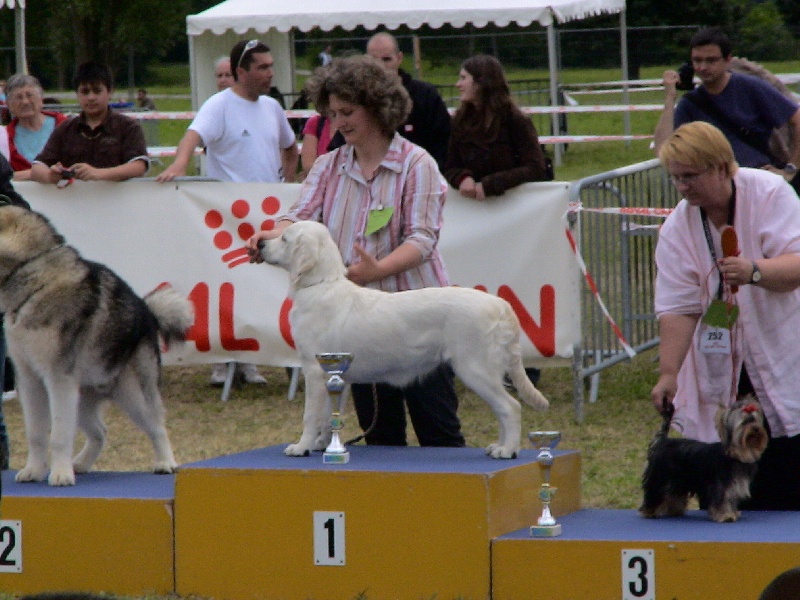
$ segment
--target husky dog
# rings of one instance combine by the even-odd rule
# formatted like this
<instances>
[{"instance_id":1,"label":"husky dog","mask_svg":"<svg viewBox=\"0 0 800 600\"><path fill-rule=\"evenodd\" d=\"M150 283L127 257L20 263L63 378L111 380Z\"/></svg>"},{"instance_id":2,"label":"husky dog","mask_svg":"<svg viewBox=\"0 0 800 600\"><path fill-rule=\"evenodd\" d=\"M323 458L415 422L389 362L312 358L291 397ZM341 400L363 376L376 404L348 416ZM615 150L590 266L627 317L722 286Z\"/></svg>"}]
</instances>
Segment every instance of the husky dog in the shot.
<instances>
[{"instance_id":1,"label":"husky dog","mask_svg":"<svg viewBox=\"0 0 800 600\"><path fill-rule=\"evenodd\" d=\"M463 382L486 401L500 424L500 438L485 450L492 458L515 459L520 448L521 432L521 405L504 389L503 378L507 372L522 400L539 411L548 408L549 402L530 381L524 370L519 342L520 325L511 307L505 300L480 291L456 287L431 288L391 293L361 287L345 278L345 267L338 249L325 226L318 222L302 221L290 225L280 237L260 244L260 254L264 261L289 271L293 304L290 319L306 382L304 428L300 441L285 448L284 453L291 456L303 456L326 447L330 439L330 413L325 412L326 376L314 356L322 352L352 352L355 356L353 365L343 377L346 382L367 383L383 381L396 386L403 386L426 374L446 360Z\"/></svg>"},{"instance_id":2,"label":"husky dog","mask_svg":"<svg viewBox=\"0 0 800 600\"><path fill-rule=\"evenodd\" d=\"M23 410L28 446L27 464L16 476L17 482L41 481L48 475L48 433L51 458L48 483L55 486L75 485L75 473L89 471L103 448L106 432L100 408L105 400L115 401L150 438L155 450L155 473L172 473L177 466L165 426L165 412L158 387L160 375L159 332L166 344L173 339L182 341L194 318L191 303L169 287L159 288L142 300L122 279L105 266L83 259L41 214L15 206L0 203L0 300L9 352L16 368L18 393ZM87 441L78 455L72 459L76 427L83 431Z\"/></svg>"}]
</instances>

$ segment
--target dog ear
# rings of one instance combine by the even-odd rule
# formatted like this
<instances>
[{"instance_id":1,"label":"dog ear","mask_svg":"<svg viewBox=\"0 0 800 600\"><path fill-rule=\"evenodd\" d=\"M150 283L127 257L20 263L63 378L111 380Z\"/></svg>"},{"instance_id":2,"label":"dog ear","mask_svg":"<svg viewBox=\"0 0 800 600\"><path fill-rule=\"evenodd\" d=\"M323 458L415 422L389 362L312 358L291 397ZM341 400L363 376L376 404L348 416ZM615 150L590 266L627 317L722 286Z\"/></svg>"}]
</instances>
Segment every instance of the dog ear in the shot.
<instances>
[{"instance_id":1,"label":"dog ear","mask_svg":"<svg viewBox=\"0 0 800 600\"><path fill-rule=\"evenodd\" d=\"M317 260L318 250L316 240L313 236L307 236L300 232L294 237L290 264L290 276L292 284L296 285L302 276L311 270L315 265Z\"/></svg>"}]
</instances>

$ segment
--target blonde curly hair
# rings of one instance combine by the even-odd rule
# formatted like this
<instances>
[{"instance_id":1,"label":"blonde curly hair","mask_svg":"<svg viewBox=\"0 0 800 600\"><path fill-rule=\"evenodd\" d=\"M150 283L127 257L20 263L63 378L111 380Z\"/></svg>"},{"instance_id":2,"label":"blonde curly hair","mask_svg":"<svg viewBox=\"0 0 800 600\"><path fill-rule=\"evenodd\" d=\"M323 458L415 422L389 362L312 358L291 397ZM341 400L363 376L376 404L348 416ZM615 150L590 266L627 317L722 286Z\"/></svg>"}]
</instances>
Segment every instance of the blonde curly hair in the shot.
<instances>
[{"instance_id":1,"label":"blonde curly hair","mask_svg":"<svg viewBox=\"0 0 800 600\"><path fill-rule=\"evenodd\" d=\"M335 96L341 101L363 107L375 120L384 134L391 138L395 132L406 120L411 111L412 102L400 79L387 72L378 61L368 56L352 56L334 59L328 66L317 69L307 83L306 87L317 111L323 115L328 112L331 94Z\"/></svg>"}]
</instances>

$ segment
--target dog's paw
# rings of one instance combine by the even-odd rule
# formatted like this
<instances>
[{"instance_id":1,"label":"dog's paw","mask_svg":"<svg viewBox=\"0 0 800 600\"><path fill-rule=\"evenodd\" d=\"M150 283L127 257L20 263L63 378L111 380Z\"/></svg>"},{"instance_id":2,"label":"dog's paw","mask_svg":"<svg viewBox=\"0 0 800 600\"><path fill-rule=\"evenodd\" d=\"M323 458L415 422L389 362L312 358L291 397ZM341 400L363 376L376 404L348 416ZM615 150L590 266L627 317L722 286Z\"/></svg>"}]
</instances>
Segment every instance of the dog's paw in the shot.
<instances>
[{"instance_id":1,"label":"dog's paw","mask_svg":"<svg viewBox=\"0 0 800 600\"><path fill-rule=\"evenodd\" d=\"M310 449L306 447L299 444L289 444L284 450L284 454L288 456L301 456L305 457L310 456Z\"/></svg>"},{"instance_id":2,"label":"dog's paw","mask_svg":"<svg viewBox=\"0 0 800 600\"><path fill-rule=\"evenodd\" d=\"M36 468L27 466L16 473L15 481L20 483L27 482L40 482L44 480L47 474L47 468Z\"/></svg>"},{"instance_id":3,"label":"dog's paw","mask_svg":"<svg viewBox=\"0 0 800 600\"><path fill-rule=\"evenodd\" d=\"M48 484L51 486L70 486L75 485L75 474L71 469L64 471L52 471L48 479Z\"/></svg>"},{"instance_id":4,"label":"dog's paw","mask_svg":"<svg viewBox=\"0 0 800 600\"><path fill-rule=\"evenodd\" d=\"M486 454L496 459L513 459L517 458L518 450L507 448L497 443L492 443L486 449Z\"/></svg>"},{"instance_id":5,"label":"dog's paw","mask_svg":"<svg viewBox=\"0 0 800 600\"><path fill-rule=\"evenodd\" d=\"M73 462L73 469L74 473L86 473L91 470L92 464L86 461L82 460L79 455Z\"/></svg>"},{"instance_id":6,"label":"dog's paw","mask_svg":"<svg viewBox=\"0 0 800 600\"><path fill-rule=\"evenodd\" d=\"M153 472L156 474L171 474L176 472L178 467L177 463L173 462L157 462L154 466Z\"/></svg>"}]
</instances>

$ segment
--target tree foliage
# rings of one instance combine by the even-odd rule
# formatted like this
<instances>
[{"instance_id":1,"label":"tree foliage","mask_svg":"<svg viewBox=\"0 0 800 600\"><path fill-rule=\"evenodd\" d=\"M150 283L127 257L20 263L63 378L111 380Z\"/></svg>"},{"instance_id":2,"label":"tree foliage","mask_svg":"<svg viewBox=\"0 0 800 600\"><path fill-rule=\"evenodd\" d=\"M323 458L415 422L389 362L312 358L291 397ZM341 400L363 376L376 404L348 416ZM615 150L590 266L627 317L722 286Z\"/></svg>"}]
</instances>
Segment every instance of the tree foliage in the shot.
<instances>
[{"instance_id":1,"label":"tree foliage","mask_svg":"<svg viewBox=\"0 0 800 600\"><path fill-rule=\"evenodd\" d=\"M126 73L128 58L132 51L140 70L150 61L161 57L178 41L185 37L185 18L189 11L189 0L127 0L123 2L112 0L60 0L47 2L28 2L26 11L28 54L31 71L53 84L68 84L76 65L88 60L94 60L110 65L117 75Z\"/></svg>"}]
</instances>

